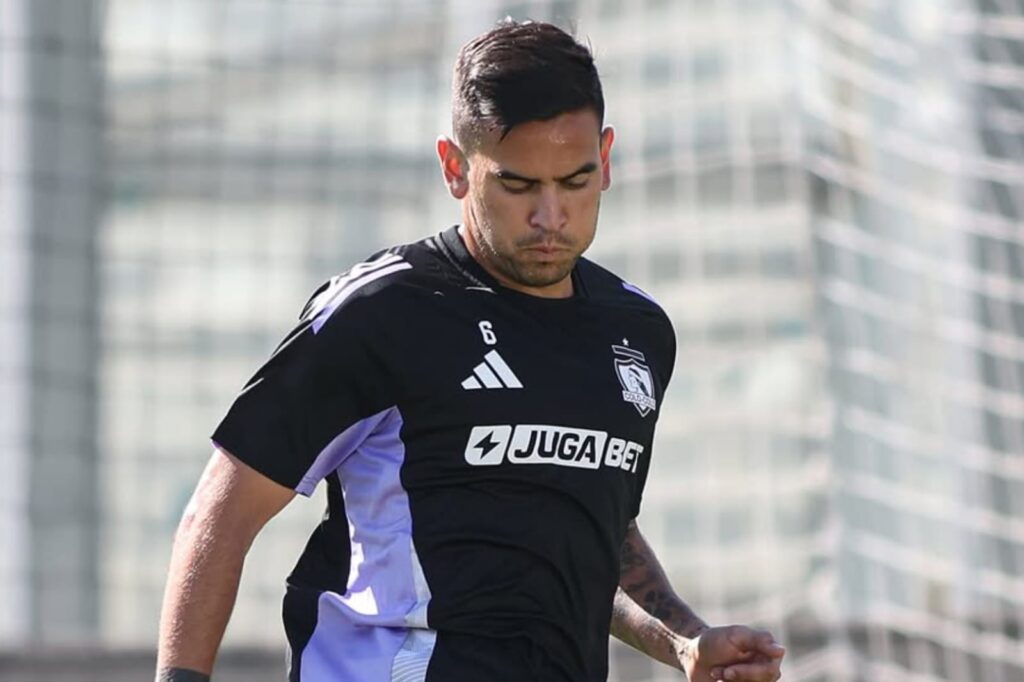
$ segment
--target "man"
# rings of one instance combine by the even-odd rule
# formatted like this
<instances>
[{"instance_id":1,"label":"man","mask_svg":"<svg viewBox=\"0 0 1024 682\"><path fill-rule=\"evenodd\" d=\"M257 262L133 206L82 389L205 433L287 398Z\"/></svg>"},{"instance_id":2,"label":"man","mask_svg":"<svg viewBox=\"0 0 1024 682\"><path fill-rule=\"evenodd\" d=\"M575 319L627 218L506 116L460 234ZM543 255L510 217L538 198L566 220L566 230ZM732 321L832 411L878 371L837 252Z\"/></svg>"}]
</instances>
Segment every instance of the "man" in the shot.
<instances>
[{"instance_id":1,"label":"man","mask_svg":"<svg viewBox=\"0 0 1024 682\"><path fill-rule=\"evenodd\" d=\"M673 332L665 313L641 291L580 256L594 238L600 195L609 185L613 129L603 128L603 94L590 52L551 24L506 22L462 48L454 70L453 139L436 142L442 173L451 194L462 203L463 224L420 242L390 249L327 283L308 301L297 326L243 390L214 434L216 448L176 536L161 624L158 679L177 682L207 680L233 603L246 550L263 524L299 493L310 495L320 480L326 480L329 509L289 579L284 608L292 681L605 681L609 631L643 652L685 671L691 680L777 680L783 651L769 634L741 626L710 628L676 596L635 522L650 461L654 427L676 355Z\"/></svg>"}]
</instances>

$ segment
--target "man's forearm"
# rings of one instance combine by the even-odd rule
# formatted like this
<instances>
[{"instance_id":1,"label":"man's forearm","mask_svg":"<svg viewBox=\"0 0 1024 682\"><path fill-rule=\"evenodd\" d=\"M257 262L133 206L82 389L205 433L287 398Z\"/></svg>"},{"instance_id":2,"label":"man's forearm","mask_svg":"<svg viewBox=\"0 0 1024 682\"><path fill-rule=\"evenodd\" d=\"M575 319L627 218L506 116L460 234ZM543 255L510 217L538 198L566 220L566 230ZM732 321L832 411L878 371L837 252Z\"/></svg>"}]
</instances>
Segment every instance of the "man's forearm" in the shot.
<instances>
[{"instance_id":1,"label":"man's forearm","mask_svg":"<svg viewBox=\"0 0 1024 682\"><path fill-rule=\"evenodd\" d=\"M210 673L237 595L244 558L258 531L294 497L295 492L272 481L218 447L210 459L176 533L161 615L156 679L160 682L199 682Z\"/></svg>"},{"instance_id":2,"label":"man's forearm","mask_svg":"<svg viewBox=\"0 0 1024 682\"><path fill-rule=\"evenodd\" d=\"M179 528L174 545L161 616L157 676L158 682L199 682L210 673L237 594L246 546L237 547L237 541L214 532L199 519L185 518Z\"/></svg>"},{"instance_id":3,"label":"man's forearm","mask_svg":"<svg viewBox=\"0 0 1024 682\"><path fill-rule=\"evenodd\" d=\"M615 595L611 625L611 635L641 652L667 665L681 669L680 652L685 643L680 636L667 628L664 623L648 614L619 587Z\"/></svg>"},{"instance_id":4,"label":"man's forearm","mask_svg":"<svg viewBox=\"0 0 1024 682\"><path fill-rule=\"evenodd\" d=\"M631 521L622 547L620 561L620 589L644 611L662 624L670 631L683 638L692 639L708 628L707 624L695 614L685 602L677 596L655 554L641 534L635 523ZM627 622L635 622L635 618Z\"/></svg>"}]
</instances>

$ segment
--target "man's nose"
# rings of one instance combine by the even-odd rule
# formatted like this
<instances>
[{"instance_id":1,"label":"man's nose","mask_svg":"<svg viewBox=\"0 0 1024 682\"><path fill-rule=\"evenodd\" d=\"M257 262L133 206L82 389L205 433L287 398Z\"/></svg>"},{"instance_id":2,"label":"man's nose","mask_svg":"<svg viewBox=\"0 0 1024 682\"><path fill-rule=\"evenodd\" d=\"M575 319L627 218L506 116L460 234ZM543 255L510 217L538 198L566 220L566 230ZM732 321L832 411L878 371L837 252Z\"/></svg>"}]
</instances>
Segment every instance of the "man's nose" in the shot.
<instances>
[{"instance_id":1,"label":"man's nose","mask_svg":"<svg viewBox=\"0 0 1024 682\"><path fill-rule=\"evenodd\" d=\"M551 186L543 186L540 190L537 201L530 218L531 227L547 230L555 230L563 228L568 221L562 196L557 187Z\"/></svg>"}]
</instances>

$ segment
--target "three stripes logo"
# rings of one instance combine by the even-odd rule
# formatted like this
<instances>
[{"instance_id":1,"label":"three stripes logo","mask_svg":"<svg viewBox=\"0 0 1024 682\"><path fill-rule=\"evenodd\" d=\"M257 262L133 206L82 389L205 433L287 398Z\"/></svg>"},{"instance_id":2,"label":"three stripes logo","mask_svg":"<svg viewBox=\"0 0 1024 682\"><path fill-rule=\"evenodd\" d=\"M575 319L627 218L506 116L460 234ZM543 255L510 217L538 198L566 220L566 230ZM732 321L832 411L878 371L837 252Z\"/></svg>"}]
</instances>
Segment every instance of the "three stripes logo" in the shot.
<instances>
[{"instance_id":1,"label":"three stripes logo","mask_svg":"<svg viewBox=\"0 0 1024 682\"><path fill-rule=\"evenodd\" d=\"M462 387L466 390L495 389L518 389L524 387L511 369L496 350L491 350L484 356L484 360L474 368L473 373L462 382Z\"/></svg>"}]
</instances>

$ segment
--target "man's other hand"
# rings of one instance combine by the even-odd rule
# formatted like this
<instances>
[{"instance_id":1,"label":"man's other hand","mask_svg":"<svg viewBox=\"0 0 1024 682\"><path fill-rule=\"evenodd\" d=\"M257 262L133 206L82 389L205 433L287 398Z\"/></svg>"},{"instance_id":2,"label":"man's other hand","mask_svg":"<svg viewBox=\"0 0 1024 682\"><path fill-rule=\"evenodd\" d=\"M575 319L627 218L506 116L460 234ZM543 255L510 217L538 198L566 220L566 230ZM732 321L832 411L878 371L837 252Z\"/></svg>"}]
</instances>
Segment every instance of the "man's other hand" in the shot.
<instances>
[{"instance_id":1,"label":"man's other hand","mask_svg":"<svg viewBox=\"0 0 1024 682\"><path fill-rule=\"evenodd\" d=\"M781 677L781 663L786 651L769 632L738 625L709 628L695 638L688 641L685 647L679 654L683 668L691 682L711 682L721 680L728 682L774 682Z\"/></svg>"}]
</instances>

